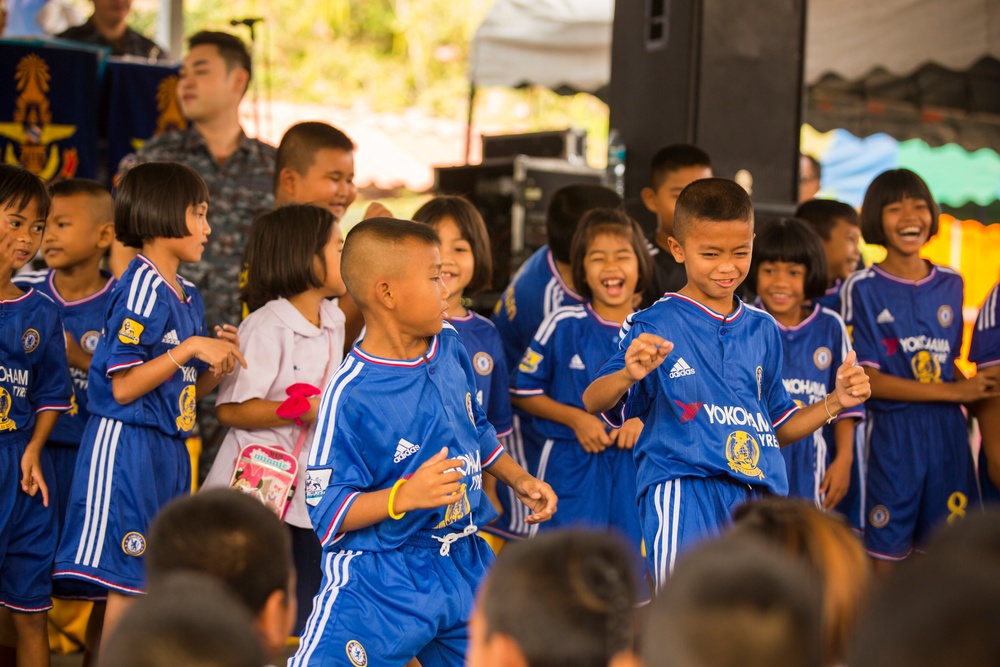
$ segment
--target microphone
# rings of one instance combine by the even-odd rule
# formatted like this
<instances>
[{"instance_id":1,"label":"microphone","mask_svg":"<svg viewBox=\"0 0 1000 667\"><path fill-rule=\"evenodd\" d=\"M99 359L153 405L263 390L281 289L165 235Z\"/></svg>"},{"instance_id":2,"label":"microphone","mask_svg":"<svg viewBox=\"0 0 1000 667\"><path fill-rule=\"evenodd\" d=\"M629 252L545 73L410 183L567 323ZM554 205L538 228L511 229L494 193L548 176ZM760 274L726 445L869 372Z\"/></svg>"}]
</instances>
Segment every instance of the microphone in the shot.
<instances>
[{"instance_id":1,"label":"microphone","mask_svg":"<svg viewBox=\"0 0 1000 667\"><path fill-rule=\"evenodd\" d=\"M263 18L245 18L241 19L234 19L230 21L230 25L234 27L242 25L252 28L256 23L265 21Z\"/></svg>"}]
</instances>

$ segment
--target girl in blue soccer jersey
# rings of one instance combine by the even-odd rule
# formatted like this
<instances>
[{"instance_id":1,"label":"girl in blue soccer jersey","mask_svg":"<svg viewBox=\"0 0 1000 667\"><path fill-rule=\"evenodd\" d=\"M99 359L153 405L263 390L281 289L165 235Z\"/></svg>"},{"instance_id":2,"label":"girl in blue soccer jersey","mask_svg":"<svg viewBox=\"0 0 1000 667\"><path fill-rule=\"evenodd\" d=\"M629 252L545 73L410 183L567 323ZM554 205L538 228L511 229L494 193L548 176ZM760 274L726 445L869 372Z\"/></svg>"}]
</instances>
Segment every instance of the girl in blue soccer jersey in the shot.
<instances>
[{"instance_id":1,"label":"girl in blue soccer jersey","mask_svg":"<svg viewBox=\"0 0 1000 667\"><path fill-rule=\"evenodd\" d=\"M641 538L636 499L636 472L631 450L643 426L637 419L629 420L620 430L610 430L601 419L585 412L581 395L606 360L615 352L622 322L632 312L649 276L650 260L640 227L620 209L597 209L585 215L573 240L571 253L574 282L589 301L584 304L556 309L543 321L513 377L511 393L515 405L539 418L536 425L545 438L537 477L551 484L560 499L559 514L547 523L554 528L575 525L614 528L626 535L638 550Z\"/></svg>"},{"instance_id":2,"label":"girl in blue soccer jersey","mask_svg":"<svg viewBox=\"0 0 1000 667\"><path fill-rule=\"evenodd\" d=\"M239 368L221 383L216 403L219 422L230 428L203 486L208 487L229 487L241 449L255 442L286 450L298 459L294 494L283 518L291 534L296 573L297 620L294 634L300 634L320 585L322 548L310 522L305 501L305 475L320 392L342 360L345 332L345 315L329 298L343 295L346 290L339 268L344 239L336 219L327 209L306 205L283 206L257 219L252 226L246 257L248 272L244 298L251 311L238 330L250 371ZM284 500L286 489L277 494ZM299 389L297 397L289 395Z\"/></svg>"},{"instance_id":3,"label":"girl in blue soccer jersey","mask_svg":"<svg viewBox=\"0 0 1000 667\"><path fill-rule=\"evenodd\" d=\"M459 196L438 196L425 203L413 215L414 221L431 225L441 238L442 280L449 291L449 321L457 330L473 364L476 375L477 398L500 439L511 433L512 419L509 392L509 373L500 336L493 322L469 309L467 296L491 285L492 259L487 229L480 213L467 199ZM484 488L503 515L523 507L511 490L503 485L498 489L494 477L484 479ZM509 535L498 526L502 519L483 529L503 537Z\"/></svg>"},{"instance_id":4,"label":"girl in blue soccer jersey","mask_svg":"<svg viewBox=\"0 0 1000 667\"><path fill-rule=\"evenodd\" d=\"M933 265L919 256L923 246L938 230L938 211L927 184L913 171L899 169L883 172L869 185L861 210L861 231L866 242L886 246L886 260L850 276L843 287L842 311L860 363L870 377L872 397L868 405L867 431L869 456L867 475L865 544L878 569L886 570L921 546L932 531L944 520L953 521L980 505L965 420L960 406L998 395L996 379L983 374L969 380L953 365L962 348L964 280L954 269Z\"/></svg>"},{"instance_id":5,"label":"girl in blue soccer jersey","mask_svg":"<svg viewBox=\"0 0 1000 667\"><path fill-rule=\"evenodd\" d=\"M204 182L192 169L176 163L148 163L128 171L119 185L115 206L115 236L127 246L141 249L113 290L108 302L106 323L92 358L88 380L90 416L83 436L53 576L90 581L108 589L105 629L113 629L136 595L144 591L143 553L146 547L146 531L155 514L168 501L191 490L191 464L185 442L194 429L196 396L210 391L239 364L247 366L239 350L235 326L216 327L217 338L206 337L203 303L195 287L177 274L180 262L199 262L210 231L206 218L209 196Z\"/></svg>"},{"instance_id":6,"label":"girl in blue soccer jersey","mask_svg":"<svg viewBox=\"0 0 1000 667\"><path fill-rule=\"evenodd\" d=\"M753 259L747 281L748 287L758 295L758 302L776 320L783 344L782 380L790 396L802 406L822 402L836 382L836 374L851 348L843 322L839 315L815 302L825 293L827 271L825 253L819 237L805 222L795 219L782 219L768 224L753 242ZM833 422L806 438L781 449L789 479L789 495L805 498L823 509L835 509L851 488L855 458L855 425L864 415L864 407L857 406L840 413ZM845 511L854 526L858 523L857 513Z\"/></svg>"}]
</instances>

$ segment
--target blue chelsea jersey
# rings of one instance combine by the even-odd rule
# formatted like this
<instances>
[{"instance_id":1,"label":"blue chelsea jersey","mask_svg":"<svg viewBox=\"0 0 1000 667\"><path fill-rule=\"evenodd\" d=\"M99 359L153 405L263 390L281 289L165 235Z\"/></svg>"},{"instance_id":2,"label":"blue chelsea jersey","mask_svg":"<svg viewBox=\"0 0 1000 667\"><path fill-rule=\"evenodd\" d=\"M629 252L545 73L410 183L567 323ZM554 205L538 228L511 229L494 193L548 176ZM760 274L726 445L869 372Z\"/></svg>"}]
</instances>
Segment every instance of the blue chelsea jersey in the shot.
<instances>
[{"instance_id":1,"label":"blue chelsea jersey","mask_svg":"<svg viewBox=\"0 0 1000 667\"><path fill-rule=\"evenodd\" d=\"M582 395L601 367L618 349L619 324L602 319L588 303L583 305L567 306L552 311L542 323L524 355L513 377L512 394L518 396L545 395L560 403L583 409ZM575 434L571 427L545 419L536 419L534 425L544 438L576 440Z\"/></svg>"},{"instance_id":2,"label":"blue chelsea jersey","mask_svg":"<svg viewBox=\"0 0 1000 667\"><path fill-rule=\"evenodd\" d=\"M876 266L856 272L848 278L842 290L842 315L852 339L859 363L888 374L925 383L950 382L954 380L954 361L960 353L963 334L963 315L964 283L962 277L952 269L933 265L928 276L916 282L898 278ZM873 399L868 404L871 409L882 410L902 409L911 403Z\"/></svg>"},{"instance_id":3,"label":"blue chelsea jersey","mask_svg":"<svg viewBox=\"0 0 1000 667\"><path fill-rule=\"evenodd\" d=\"M989 293L983 304L973 330L969 356L969 360L976 363L978 367L983 368L1000 364L1000 282Z\"/></svg>"},{"instance_id":4,"label":"blue chelsea jersey","mask_svg":"<svg viewBox=\"0 0 1000 667\"><path fill-rule=\"evenodd\" d=\"M116 372L139 365L160 356L173 349L190 336L206 336L203 301L194 285L178 276L185 292L179 295L146 257L140 255L131 262L111 293L107 306L105 329L95 349L89 375L90 414L118 420L128 424L152 427L169 436L184 438L189 436L195 424L196 381L199 374L207 369L207 365L196 359L190 360L161 385L126 405L119 404L113 396L111 375Z\"/></svg>"},{"instance_id":5,"label":"blue chelsea jersey","mask_svg":"<svg viewBox=\"0 0 1000 667\"><path fill-rule=\"evenodd\" d=\"M103 330L107 302L115 282L110 273L102 272L105 284L101 289L87 297L72 301L66 300L55 286L55 270L45 269L40 271L26 272L14 277L14 283L24 287L32 287L51 298L60 309L64 328L84 351L92 355ZM89 413L88 406L88 372L79 368L69 366L69 372L73 382L74 393L71 408L61 415L49 439L53 442L68 446L79 446Z\"/></svg>"},{"instance_id":6,"label":"blue chelsea jersey","mask_svg":"<svg viewBox=\"0 0 1000 667\"><path fill-rule=\"evenodd\" d=\"M548 246L543 246L525 261L497 303L492 318L503 342L508 368L512 370L516 367L544 318L553 310L561 306L582 303L585 299L574 291L562 280Z\"/></svg>"},{"instance_id":7,"label":"blue chelsea jersey","mask_svg":"<svg viewBox=\"0 0 1000 667\"><path fill-rule=\"evenodd\" d=\"M795 327L786 327L776 321L783 344L782 382L786 390L798 406L803 407L821 402L835 389L837 371L852 348L842 319L836 312L817 304L806 318ZM836 420L847 418L863 419L866 414L862 405L842 411ZM832 446L834 442L832 425L825 425L823 429L824 440Z\"/></svg>"},{"instance_id":8,"label":"blue chelsea jersey","mask_svg":"<svg viewBox=\"0 0 1000 667\"><path fill-rule=\"evenodd\" d=\"M0 443L26 444L30 439L38 413L44 411L66 411L71 407L72 387L69 376L64 334L59 309L48 297L36 290L30 289L24 294L12 300L0 300Z\"/></svg>"},{"instance_id":9,"label":"blue chelsea jersey","mask_svg":"<svg viewBox=\"0 0 1000 667\"><path fill-rule=\"evenodd\" d=\"M784 495L788 490L787 476L775 432L798 408L783 386L781 337L772 317L737 300L733 312L724 316L681 294L669 293L647 309L629 316L622 328L619 350L598 373L600 377L623 369L625 352L633 340L643 333L656 334L675 344L671 352L656 370L630 388L623 401L603 416L614 426L620 426L626 418L639 417L646 424L634 449L638 471L638 492L641 497L653 484L687 476L704 477L722 475Z\"/></svg>"},{"instance_id":10,"label":"blue chelsea jersey","mask_svg":"<svg viewBox=\"0 0 1000 667\"><path fill-rule=\"evenodd\" d=\"M447 322L439 335L432 337L427 354L421 357L406 361L377 358L356 347L349 353L322 395L306 478L306 500L311 520L324 548L380 552L394 549L417 537L461 532L470 525L484 526L498 515L482 488L482 472L494 463L504 452L477 399L473 368L457 332ZM445 507L407 512L401 519L384 521L350 532L340 531L344 518L359 494L390 488L401 478L407 478L445 446L449 457L461 459L463 476L456 502Z\"/></svg>"},{"instance_id":11,"label":"blue chelsea jersey","mask_svg":"<svg viewBox=\"0 0 1000 667\"><path fill-rule=\"evenodd\" d=\"M467 316L450 318L449 322L458 332L462 342L472 362L477 390L476 398L485 411L490 422L496 430L499 438L510 434L512 420L509 393L510 376L501 339L494 324L477 313L469 311Z\"/></svg>"}]
</instances>

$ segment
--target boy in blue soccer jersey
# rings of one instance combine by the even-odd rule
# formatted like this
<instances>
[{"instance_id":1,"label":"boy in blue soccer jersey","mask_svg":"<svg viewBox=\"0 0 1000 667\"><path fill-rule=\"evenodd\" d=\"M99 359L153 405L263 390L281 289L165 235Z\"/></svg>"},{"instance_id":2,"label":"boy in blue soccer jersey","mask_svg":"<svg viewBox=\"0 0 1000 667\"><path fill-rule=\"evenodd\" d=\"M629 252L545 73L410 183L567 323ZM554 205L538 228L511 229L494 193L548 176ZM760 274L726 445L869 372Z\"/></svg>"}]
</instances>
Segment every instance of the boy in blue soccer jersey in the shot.
<instances>
[{"instance_id":1,"label":"boy in blue soccer jersey","mask_svg":"<svg viewBox=\"0 0 1000 667\"><path fill-rule=\"evenodd\" d=\"M440 277L439 237L430 226L387 218L373 218L358 224L347 236L340 265L345 283L365 316L366 336L350 353L323 393L306 481L306 499L314 527L324 547L324 580L291 666L347 664L403 665L415 656L424 667L463 664L467 640L466 625L477 586L493 558L491 549L475 532L497 515L481 487L484 469L512 488L533 511L528 522L543 522L555 512L556 498L550 487L527 474L505 453L475 396L474 370L456 330L444 323L448 292Z\"/></svg>"},{"instance_id":2,"label":"boy in blue soccer jersey","mask_svg":"<svg viewBox=\"0 0 1000 667\"><path fill-rule=\"evenodd\" d=\"M862 403L871 392L863 370L855 366L852 352L838 371L835 391L814 405L798 409L781 383L782 346L778 330L771 316L734 298L734 292L749 271L753 239L753 207L748 195L737 183L723 179L703 179L690 184L678 197L670 246L675 258L685 265L688 283L677 293L669 293L651 307L628 317L622 328L620 350L604 366L582 397L589 412L602 413L615 426L637 416L646 424L634 449L637 467L640 517L649 566L659 589L672 569L677 555L728 524L736 506L763 493L787 494L787 478L779 447L802 439L844 410Z\"/></svg>"},{"instance_id":3,"label":"boy in blue soccer jersey","mask_svg":"<svg viewBox=\"0 0 1000 667\"><path fill-rule=\"evenodd\" d=\"M982 435L982 445L980 449L978 470L984 503L1000 503L1000 397L980 401L973 406L973 410L979 422ZM969 360L977 364L977 373L987 374L1000 382L1000 282L989 293L981 309L973 331L969 356Z\"/></svg>"},{"instance_id":4,"label":"boy in blue soccer jersey","mask_svg":"<svg viewBox=\"0 0 1000 667\"><path fill-rule=\"evenodd\" d=\"M49 487L55 475L45 446L60 412L70 409L72 394L59 308L47 297L34 289L23 291L11 283L12 272L24 266L37 252L44 231L49 199L42 182L28 171L7 165L0 165L0 321L0 470L4 480L0 492L0 604L10 610L17 638L18 664L49 665L46 611L50 608L52 562L58 536L56 511L50 504Z\"/></svg>"}]
</instances>

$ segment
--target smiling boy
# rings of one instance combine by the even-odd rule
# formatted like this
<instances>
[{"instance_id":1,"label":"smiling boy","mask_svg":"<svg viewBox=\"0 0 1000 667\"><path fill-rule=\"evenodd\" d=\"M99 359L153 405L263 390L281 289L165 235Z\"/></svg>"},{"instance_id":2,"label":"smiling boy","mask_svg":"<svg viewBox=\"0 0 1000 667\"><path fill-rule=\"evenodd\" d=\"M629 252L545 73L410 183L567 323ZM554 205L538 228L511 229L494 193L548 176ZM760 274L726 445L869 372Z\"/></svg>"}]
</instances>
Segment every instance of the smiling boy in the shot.
<instances>
[{"instance_id":1,"label":"smiling boy","mask_svg":"<svg viewBox=\"0 0 1000 667\"><path fill-rule=\"evenodd\" d=\"M638 501L648 563L657 588L664 584L679 553L723 530L737 506L764 493L787 494L788 482L779 448L808 435L845 409L862 403L871 392L863 369L853 366L853 352L839 370L836 388L823 402L799 410L781 383L782 346L778 330L771 316L734 298L734 292L749 272L753 240L753 206L747 193L732 180L703 178L686 187L678 198L669 247L676 260L685 267L688 282L678 293L669 293L651 307L628 317L622 328L619 352L607 362L582 397L589 412L600 413L615 427L637 416L646 424L634 449L638 471Z\"/></svg>"}]
</instances>

